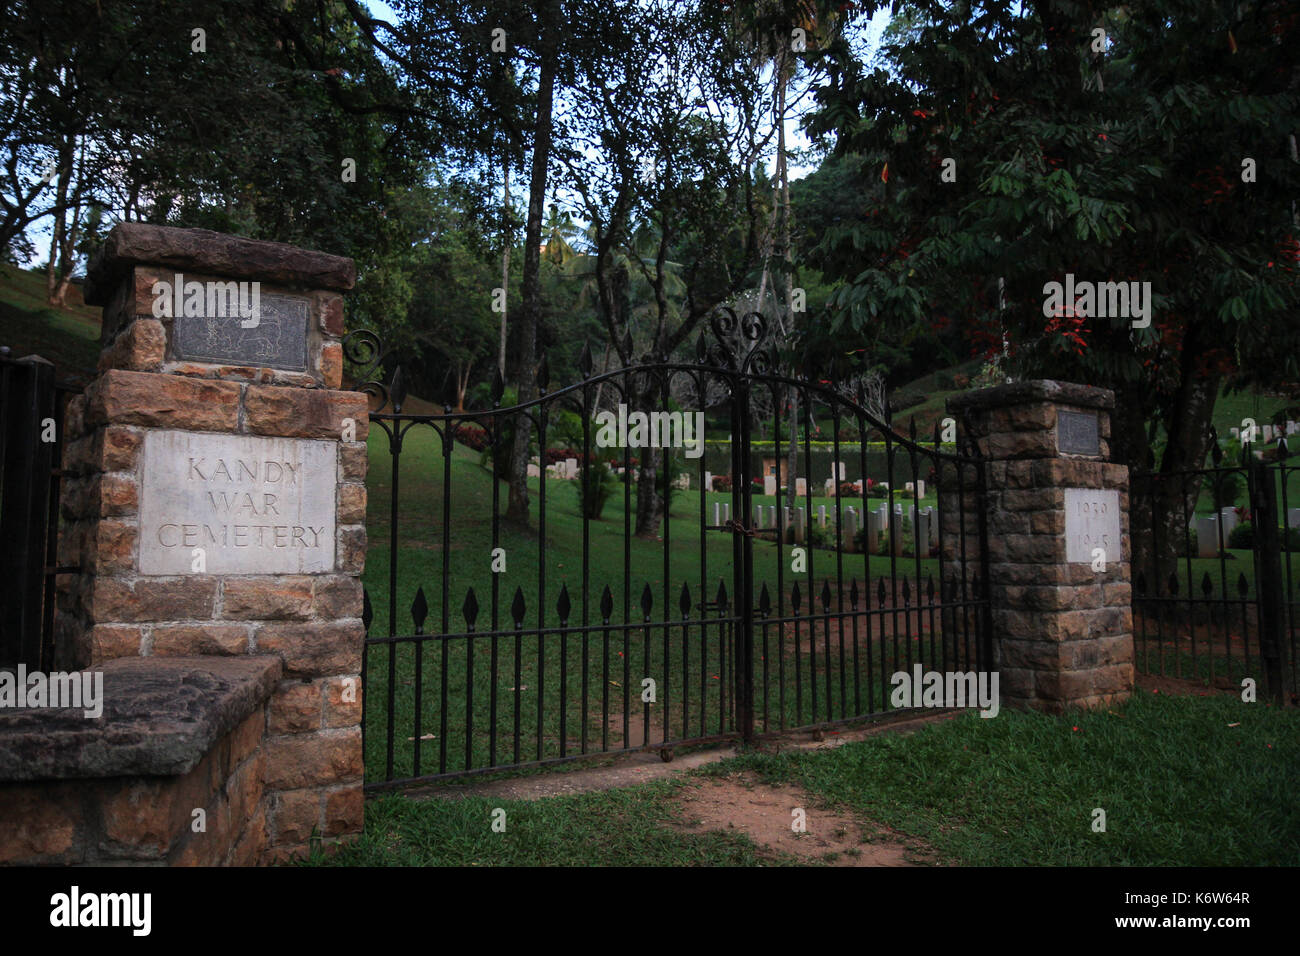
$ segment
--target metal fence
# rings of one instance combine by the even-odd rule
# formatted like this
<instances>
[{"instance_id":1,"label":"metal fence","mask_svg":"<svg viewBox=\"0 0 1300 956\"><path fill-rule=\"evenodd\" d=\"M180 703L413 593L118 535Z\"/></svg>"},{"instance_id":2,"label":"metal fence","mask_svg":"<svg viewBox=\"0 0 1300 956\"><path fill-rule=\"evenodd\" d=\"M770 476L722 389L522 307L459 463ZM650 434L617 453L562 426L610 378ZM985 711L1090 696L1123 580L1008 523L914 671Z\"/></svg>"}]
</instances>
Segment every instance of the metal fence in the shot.
<instances>
[{"instance_id":1,"label":"metal fence","mask_svg":"<svg viewBox=\"0 0 1300 956\"><path fill-rule=\"evenodd\" d=\"M0 350L0 540L5 544L0 553L0 666L25 665L34 669L51 670L54 658L55 586L61 452L64 408L71 391L56 383L54 366L40 358L11 359L8 347Z\"/></svg>"},{"instance_id":2,"label":"metal fence","mask_svg":"<svg viewBox=\"0 0 1300 956\"><path fill-rule=\"evenodd\" d=\"M1292 699L1296 685L1297 617L1296 582L1300 561L1293 567L1292 555L1300 544L1300 496L1290 484L1299 467L1289 464L1285 438L1270 446L1243 445L1239 462L1226 462L1217 441L1212 441L1213 468L1163 471L1134 471L1131 477L1134 629L1139 670L1239 690L1245 678L1254 680L1260 693L1279 703Z\"/></svg>"},{"instance_id":3,"label":"metal fence","mask_svg":"<svg viewBox=\"0 0 1300 956\"><path fill-rule=\"evenodd\" d=\"M363 727L370 789L571 760L585 755L650 748L669 756L675 746L819 728L890 712L895 672L990 670L982 459L969 449L899 434L864 408L860 398L777 371L761 317L723 312L711 322L712 345L700 338L695 363L655 359L596 375L584 350L582 381L551 391L542 367L539 398L502 408L499 380L489 410L407 414L399 369L388 386L364 383L383 404L371 416L370 534L366 584ZM703 457L668 462L669 448L599 447L593 415L620 405L639 410L695 409L731 441L731 474L706 489ZM868 479L816 489L807 480L816 420L829 423L836 462L846 427L858 436L859 473L868 477L867 441L883 442L885 475L909 474L908 487L883 490ZM507 522L504 452L519 427L527 430L538 460L530 479L530 523ZM797 502L765 495L750 448L757 425L770 423L781 463L795 441ZM581 428L576 478L547 463L563 410L572 413L567 428ZM636 535L636 517L650 495L672 504L651 537ZM354 334L346 346L353 360L379 357L383 349L370 333ZM609 516L583 506L603 486L613 488ZM788 427L792 400L801 428Z\"/></svg>"}]
</instances>

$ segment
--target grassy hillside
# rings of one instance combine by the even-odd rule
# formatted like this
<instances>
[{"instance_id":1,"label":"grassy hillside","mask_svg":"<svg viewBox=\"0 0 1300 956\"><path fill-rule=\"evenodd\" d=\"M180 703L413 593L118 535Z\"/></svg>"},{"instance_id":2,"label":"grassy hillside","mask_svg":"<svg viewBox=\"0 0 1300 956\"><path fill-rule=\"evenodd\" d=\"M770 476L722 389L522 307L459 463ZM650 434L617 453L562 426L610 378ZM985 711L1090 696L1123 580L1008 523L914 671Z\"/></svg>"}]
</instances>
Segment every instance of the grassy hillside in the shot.
<instances>
[{"instance_id":1,"label":"grassy hillside","mask_svg":"<svg viewBox=\"0 0 1300 956\"><path fill-rule=\"evenodd\" d=\"M44 277L7 264L0 264L0 346L8 346L15 358L36 353L54 363L61 372L89 371L95 368L99 353L100 309L82 304L80 288L73 287L68 294L69 302L75 304L65 308L47 307Z\"/></svg>"}]
</instances>

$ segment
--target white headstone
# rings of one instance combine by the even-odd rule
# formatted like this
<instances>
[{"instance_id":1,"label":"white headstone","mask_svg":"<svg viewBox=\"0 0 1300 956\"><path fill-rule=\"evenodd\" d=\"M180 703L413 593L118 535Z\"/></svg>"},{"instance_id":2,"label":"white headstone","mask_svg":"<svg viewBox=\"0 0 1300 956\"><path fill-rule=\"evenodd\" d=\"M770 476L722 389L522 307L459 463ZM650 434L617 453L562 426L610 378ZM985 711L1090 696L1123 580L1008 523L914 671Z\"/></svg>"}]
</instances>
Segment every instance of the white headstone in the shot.
<instances>
[{"instance_id":1,"label":"white headstone","mask_svg":"<svg viewBox=\"0 0 1300 956\"><path fill-rule=\"evenodd\" d=\"M777 482L775 476L768 475L764 477L764 495L771 496L775 496L777 492Z\"/></svg>"},{"instance_id":2,"label":"white headstone","mask_svg":"<svg viewBox=\"0 0 1300 956\"><path fill-rule=\"evenodd\" d=\"M929 553L931 516L927 508L918 514L914 528L915 532L914 537L915 546L920 557L928 557Z\"/></svg>"},{"instance_id":3,"label":"white headstone","mask_svg":"<svg viewBox=\"0 0 1300 956\"><path fill-rule=\"evenodd\" d=\"M880 509L867 511L867 549L869 553L874 554L879 552L880 537L886 527L887 511L882 505Z\"/></svg>"},{"instance_id":4,"label":"white headstone","mask_svg":"<svg viewBox=\"0 0 1300 956\"><path fill-rule=\"evenodd\" d=\"M822 530L826 528L827 519L826 512L826 505L818 505L818 523Z\"/></svg>"},{"instance_id":5,"label":"white headstone","mask_svg":"<svg viewBox=\"0 0 1300 956\"><path fill-rule=\"evenodd\" d=\"M755 504L754 506L754 528L761 529L764 527L763 520L763 506Z\"/></svg>"},{"instance_id":6,"label":"white headstone","mask_svg":"<svg viewBox=\"0 0 1300 956\"><path fill-rule=\"evenodd\" d=\"M776 509L774 505L768 505L768 522L767 527L772 528L776 528Z\"/></svg>"},{"instance_id":7,"label":"white headstone","mask_svg":"<svg viewBox=\"0 0 1300 956\"><path fill-rule=\"evenodd\" d=\"M798 477L796 480L796 496L801 497L806 496L807 492L807 484L806 479L802 477Z\"/></svg>"},{"instance_id":8,"label":"white headstone","mask_svg":"<svg viewBox=\"0 0 1300 956\"><path fill-rule=\"evenodd\" d=\"M1218 515L1210 515L1208 516L1198 516L1195 520L1195 527L1197 539L1198 558L1212 558L1218 556L1219 524Z\"/></svg>"},{"instance_id":9,"label":"white headstone","mask_svg":"<svg viewBox=\"0 0 1300 956\"><path fill-rule=\"evenodd\" d=\"M704 474L704 491L713 491L712 473L706 470Z\"/></svg>"},{"instance_id":10,"label":"white headstone","mask_svg":"<svg viewBox=\"0 0 1300 956\"><path fill-rule=\"evenodd\" d=\"M910 494L914 492L914 483L910 481L905 483L905 487L904 489L906 493Z\"/></svg>"},{"instance_id":11,"label":"white headstone","mask_svg":"<svg viewBox=\"0 0 1300 956\"><path fill-rule=\"evenodd\" d=\"M807 537L806 533L807 527L805 508L801 506L796 508L795 513L794 535L797 543L803 544Z\"/></svg>"},{"instance_id":12,"label":"white headstone","mask_svg":"<svg viewBox=\"0 0 1300 956\"><path fill-rule=\"evenodd\" d=\"M566 477L572 479L578 477L578 460L575 458L566 458L564 462Z\"/></svg>"},{"instance_id":13,"label":"white headstone","mask_svg":"<svg viewBox=\"0 0 1300 956\"><path fill-rule=\"evenodd\" d=\"M337 445L331 441L199 433L167 430L145 432L139 501L139 555L141 575L190 574L196 548L204 549L207 574L305 574L335 569Z\"/></svg>"},{"instance_id":14,"label":"white headstone","mask_svg":"<svg viewBox=\"0 0 1300 956\"><path fill-rule=\"evenodd\" d=\"M722 524L721 517L721 503L716 501L713 504L713 522L714 526L718 526Z\"/></svg>"},{"instance_id":15,"label":"white headstone","mask_svg":"<svg viewBox=\"0 0 1300 956\"><path fill-rule=\"evenodd\" d=\"M920 498L924 498L926 494L926 484L924 480L918 480L916 484L917 490L917 496Z\"/></svg>"},{"instance_id":16,"label":"white headstone","mask_svg":"<svg viewBox=\"0 0 1300 956\"><path fill-rule=\"evenodd\" d=\"M858 516L856 510L851 506L844 511L845 520L844 525L844 541L847 546L851 546L851 550L856 550L856 539L858 528Z\"/></svg>"},{"instance_id":17,"label":"white headstone","mask_svg":"<svg viewBox=\"0 0 1300 956\"><path fill-rule=\"evenodd\" d=\"M1287 508L1287 526L1290 528L1300 528L1300 508Z\"/></svg>"},{"instance_id":18,"label":"white headstone","mask_svg":"<svg viewBox=\"0 0 1300 956\"><path fill-rule=\"evenodd\" d=\"M539 466L535 463L530 462L527 466L526 471L528 477L540 477L541 473Z\"/></svg>"},{"instance_id":19,"label":"white headstone","mask_svg":"<svg viewBox=\"0 0 1300 956\"><path fill-rule=\"evenodd\" d=\"M730 507L730 502L722 502L722 512L723 524L727 523L731 520Z\"/></svg>"},{"instance_id":20,"label":"white headstone","mask_svg":"<svg viewBox=\"0 0 1300 956\"><path fill-rule=\"evenodd\" d=\"M1230 427L1230 434L1233 439L1240 439L1240 427Z\"/></svg>"},{"instance_id":21,"label":"white headstone","mask_svg":"<svg viewBox=\"0 0 1300 956\"><path fill-rule=\"evenodd\" d=\"M1238 523L1237 513L1235 507L1226 507L1220 510L1222 532L1225 543L1229 536Z\"/></svg>"}]
</instances>

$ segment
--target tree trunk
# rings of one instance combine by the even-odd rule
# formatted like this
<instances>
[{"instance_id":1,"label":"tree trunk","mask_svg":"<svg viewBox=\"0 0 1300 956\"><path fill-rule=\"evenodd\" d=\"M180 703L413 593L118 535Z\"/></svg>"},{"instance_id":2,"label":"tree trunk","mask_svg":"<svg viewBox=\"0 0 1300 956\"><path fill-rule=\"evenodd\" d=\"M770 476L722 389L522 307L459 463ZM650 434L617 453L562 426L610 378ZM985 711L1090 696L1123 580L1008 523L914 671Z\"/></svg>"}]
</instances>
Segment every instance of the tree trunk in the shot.
<instances>
[{"instance_id":1,"label":"tree trunk","mask_svg":"<svg viewBox=\"0 0 1300 956\"><path fill-rule=\"evenodd\" d=\"M793 298L788 172L786 159L785 126L786 93L785 50L783 46L776 65L778 123L777 178L778 199L777 206L779 258L782 266L784 299L781 305L781 331L788 337L793 337L794 327L792 304ZM786 480L786 502L793 518L797 495L798 446L797 441L798 430L799 394L793 388L790 392L789 414L792 440L787 453Z\"/></svg>"},{"instance_id":2,"label":"tree trunk","mask_svg":"<svg viewBox=\"0 0 1300 956\"><path fill-rule=\"evenodd\" d=\"M1168 441L1159 464L1158 480L1141 482L1130 515L1130 533L1134 581L1140 573L1145 577L1147 595L1169 594L1171 577L1179 575L1179 554L1187 539L1187 522L1194 513L1202 484L1200 475L1182 476L1179 472L1203 468L1210 445L1209 430L1222 378L1217 375L1205 375L1195 366L1203 348L1200 339L1206 336L1202 326L1193 321L1182 344L1180 385L1163 422ZM1145 415L1123 414L1125 451L1142 449L1143 460L1146 456ZM1146 460L1129 462L1134 471L1146 470ZM1179 579L1180 593L1185 593L1190 582ZM1140 401L1125 403L1143 408Z\"/></svg>"},{"instance_id":3,"label":"tree trunk","mask_svg":"<svg viewBox=\"0 0 1300 956\"><path fill-rule=\"evenodd\" d=\"M517 366L518 402L523 403L536 397L536 341L541 312L540 292L540 244L549 159L552 141L552 109L556 72L558 32L561 27L559 0L545 0L541 5L537 113L534 131L534 145L531 166L521 293L521 314L517 323ZM517 418L509 466L509 490L506 520L520 524L527 524L529 508L527 469L530 434L528 419L522 416ZM540 452L544 462L545 448Z\"/></svg>"},{"instance_id":4,"label":"tree trunk","mask_svg":"<svg viewBox=\"0 0 1300 956\"><path fill-rule=\"evenodd\" d=\"M458 364L456 368L456 397L455 412L464 412L464 400L467 390L471 371L473 364L472 360L462 364Z\"/></svg>"},{"instance_id":5,"label":"tree trunk","mask_svg":"<svg viewBox=\"0 0 1300 956\"><path fill-rule=\"evenodd\" d=\"M635 534L640 537L653 538L657 536L661 520L664 516L666 501L659 472L666 467L665 454L670 453L656 448L644 447L640 449L639 466L637 472L637 493ZM660 398L656 381L647 377L644 384L633 381L631 409L650 413L654 405Z\"/></svg>"},{"instance_id":6,"label":"tree trunk","mask_svg":"<svg viewBox=\"0 0 1300 956\"><path fill-rule=\"evenodd\" d=\"M664 499L658 474L663 464L662 458L663 450L643 447L640 451L640 460L637 472L637 496L635 533L638 537L653 538L657 536L664 509Z\"/></svg>"},{"instance_id":7,"label":"tree trunk","mask_svg":"<svg viewBox=\"0 0 1300 956\"><path fill-rule=\"evenodd\" d=\"M512 243L509 230L510 214L510 201L509 166L507 161L503 166L503 242L502 265L502 309L500 323L499 352L498 367L504 382L506 374L508 291L510 256Z\"/></svg>"}]
</instances>

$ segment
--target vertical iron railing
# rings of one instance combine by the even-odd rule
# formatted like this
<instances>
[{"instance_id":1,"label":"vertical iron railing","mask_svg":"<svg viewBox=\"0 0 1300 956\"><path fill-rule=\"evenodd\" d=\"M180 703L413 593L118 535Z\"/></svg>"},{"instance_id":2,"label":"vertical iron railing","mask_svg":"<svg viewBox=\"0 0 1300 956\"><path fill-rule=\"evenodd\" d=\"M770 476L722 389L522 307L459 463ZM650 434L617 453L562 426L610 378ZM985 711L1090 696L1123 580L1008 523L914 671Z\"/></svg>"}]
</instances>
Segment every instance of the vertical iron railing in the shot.
<instances>
[{"instance_id":1,"label":"vertical iron railing","mask_svg":"<svg viewBox=\"0 0 1300 956\"><path fill-rule=\"evenodd\" d=\"M77 569L57 567L57 540L65 405L72 390L56 383L54 365L36 357L13 361L6 349L0 350L0 540L5 541L0 557L0 666L23 664L34 669L51 670L55 661L55 611L56 575Z\"/></svg>"},{"instance_id":2,"label":"vertical iron railing","mask_svg":"<svg viewBox=\"0 0 1300 956\"><path fill-rule=\"evenodd\" d=\"M401 377L376 391L384 403L370 415L377 462L388 458L392 470L371 474L373 560L367 564L364 744L370 789L574 760L591 754L686 745L831 726L892 711L891 677L900 671L988 669L988 596L980 575L988 560L982 515L983 463L973 446L957 449L919 440L914 423L906 437L866 411L861 397L777 372L761 318L724 312L712 321L713 346L699 340L694 364L653 357L633 366L593 374L589 348L580 357L582 381L552 391L542 367L537 396L504 408L498 376L489 409L431 414L405 413ZM716 489L704 487L705 459L701 445L696 499L684 509L674 499L668 448L602 447L596 413L668 412L681 404L727 429L729 473ZM792 508L783 488L774 499L764 493L755 427L771 421L778 480L792 447L798 464L785 483L803 484ZM502 472L517 429L525 429L535 453L522 503ZM831 421L832 475L823 495L814 485L813 433L823 415ZM858 442L858 475L841 458L842 443ZM785 404L797 395L801 434L791 432ZM660 518L638 539L649 499L653 495ZM425 744L436 735L437 766L424 765Z\"/></svg>"},{"instance_id":3,"label":"vertical iron railing","mask_svg":"<svg viewBox=\"0 0 1300 956\"><path fill-rule=\"evenodd\" d=\"M1250 678L1277 704L1292 699L1296 684L1295 572L1290 553L1300 542L1300 516L1290 514L1288 482L1296 467L1288 465L1288 450L1284 437L1271 445L1243 444L1239 462L1225 462L1216 434L1210 433L1212 467L1163 471L1134 470L1131 477L1134 637L1139 671L1240 691L1243 679Z\"/></svg>"}]
</instances>

